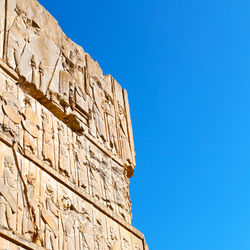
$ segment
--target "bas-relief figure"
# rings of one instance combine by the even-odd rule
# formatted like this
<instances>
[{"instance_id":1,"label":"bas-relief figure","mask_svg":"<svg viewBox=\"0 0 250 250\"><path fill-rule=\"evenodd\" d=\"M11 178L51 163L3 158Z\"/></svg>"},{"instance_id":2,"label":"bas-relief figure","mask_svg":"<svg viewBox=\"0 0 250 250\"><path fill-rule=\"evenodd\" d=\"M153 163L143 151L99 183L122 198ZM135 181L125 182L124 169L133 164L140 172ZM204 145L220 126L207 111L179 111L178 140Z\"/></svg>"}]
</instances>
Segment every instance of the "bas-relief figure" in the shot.
<instances>
[{"instance_id":1,"label":"bas-relief figure","mask_svg":"<svg viewBox=\"0 0 250 250\"><path fill-rule=\"evenodd\" d=\"M2 170L3 168L2 179L0 182L0 226L9 230L14 231L15 229L15 218L17 211L16 187L16 177L14 173L14 162L11 156L10 155L6 155L5 157L4 155L3 165Z\"/></svg>"},{"instance_id":2,"label":"bas-relief figure","mask_svg":"<svg viewBox=\"0 0 250 250\"><path fill-rule=\"evenodd\" d=\"M59 220L60 210L59 206L55 199L55 191L53 187L49 182L46 186L46 198L44 206L41 212L41 216L45 224L45 234L44 245L46 249L58 250L58 224Z\"/></svg>"},{"instance_id":3,"label":"bas-relief figure","mask_svg":"<svg viewBox=\"0 0 250 250\"><path fill-rule=\"evenodd\" d=\"M26 96L24 99L24 103L25 105L23 113L24 119L22 120L22 124L24 128L24 149L28 151L33 154L37 155L38 151L38 139L40 127L39 124L39 119L35 111L34 102L31 98Z\"/></svg>"},{"instance_id":4,"label":"bas-relief figure","mask_svg":"<svg viewBox=\"0 0 250 250\"><path fill-rule=\"evenodd\" d=\"M111 149L114 154L118 154L117 153L119 149L119 146L117 137L117 133L115 119L115 114L114 107L112 103L113 101L111 97L109 96L106 97L105 106L105 115L107 127L107 132L109 144L110 149Z\"/></svg>"},{"instance_id":5,"label":"bas-relief figure","mask_svg":"<svg viewBox=\"0 0 250 250\"><path fill-rule=\"evenodd\" d=\"M16 86L8 81L6 81L5 86L5 90L3 93L2 97L3 101L2 108L3 119L1 123L1 125L3 132L10 136L13 140L14 141L18 143L20 142L20 126L22 119L22 113L18 98L17 97L17 93ZM5 83L0 83L3 84Z\"/></svg>"},{"instance_id":6,"label":"bas-relief figure","mask_svg":"<svg viewBox=\"0 0 250 250\"><path fill-rule=\"evenodd\" d=\"M107 240L105 234L105 224L104 220L100 217L98 218L96 218L94 222L94 249L99 250L107 250L109 249Z\"/></svg>"},{"instance_id":7,"label":"bas-relief figure","mask_svg":"<svg viewBox=\"0 0 250 250\"><path fill-rule=\"evenodd\" d=\"M69 146L69 138L67 134L67 128L63 125L59 123L57 128L58 130L58 144L59 142L58 149L58 153L59 153L58 157L59 161L58 163L59 167L59 171L64 175L68 177L70 176L70 165Z\"/></svg>"},{"instance_id":8,"label":"bas-relief figure","mask_svg":"<svg viewBox=\"0 0 250 250\"><path fill-rule=\"evenodd\" d=\"M63 250L66 250L75 249L74 227L73 213L72 208L73 205L71 199L66 195L64 195L62 199L62 202L63 210L61 214L62 225L63 227Z\"/></svg>"},{"instance_id":9,"label":"bas-relief figure","mask_svg":"<svg viewBox=\"0 0 250 250\"><path fill-rule=\"evenodd\" d=\"M103 180L101 174L102 173L100 169L100 161L97 155L97 154L93 148L90 149L89 163L90 179L90 183L92 190L92 194L97 200L101 200L103 197Z\"/></svg>"},{"instance_id":10,"label":"bas-relief figure","mask_svg":"<svg viewBox=\"0 0 250 250\"><path fill-rule=\"evenodd\" d=\"M93 221L92 221L90 213L84 208L82 208L79 212L79 228L78 226L79 234L79 239L80 243L79 246L79 250L83 250L92 249L93 247L93 237L91 232L93 231L92 225Z\"/></svg>"},{"instance_id":11,"label":"bas-relief figure","mask_svg":"<svg viewBox=\"0 0 250 250\"><path fill-rule=\"evenodd\" d=\"M102 139L103 142L106 142L106 133L104 117L103 102L103 92L100 88L97 83L94 83L92 87L93 89L94 102L93 105L93 111L95 122L96 127L96 131L97 137Z\"/></svg>"},{"instance_id":12,"label":"bas-relief figure","mask_svg":"<svg viewBox=\"0 0 250 250\"><path fill-rule=\"evenodd\" d=\"M114 189L115 199L117 206L118 213L122 218L127 220L128 221L132 220L131 219L131 203L129 195L128 181L127 177L122 174L123 171L119 166L115 165L112 168L113 172L112 176L113 176Z\"/></svg>"},{"instance_id":13,"label":"bas-relief figure","mask_svg":"<svg viewBox=\"0 0 250 250\"><path fill-rule=\"evenodd\" d=\"M52 120L49 113L43 110L42 113L42 128L43 132L42 143L42 150L43 160L48 161L51 166L55 165L54 164L54 130L52 122Z\"/></svg>"},{"instance_id":14,"label":"bas-relief figure","mask_svg":"<svg viewBox=\"0 0 250 250\"><path fill-rule=\"evenodd\" d=\"M24 202L23 221L22 232L24 236L30 240L34 241L37 236L38 238L38 223L37 225L39 214L39 209L38 207L39 205L37 201L37 197L35 195L35 188L36 178L33 174L29 172L25 179L26 179L25 184L24 182L25 187L24 192L24 198L23 196Z\"/></svg>"},{"instance_id":15,"label":"bas-relief figure","mask_svg":"<svg viewBox=\"0 0 250 250\"><path fill-rule=\"evenodd\" d=\"M5 22L0 22L0 58L5 68L5 75L0 71L0 138L5 144L0 143L0 159L2 163L0 170L0 230L5 230L25 239L26 244L33 243L46 249L58 250L63 249L81 250L90 249L142 249L146 248L140 235L135 232L133 238L126 228L127 223L131 224L131 203L129 195L129 179L132 175L135 163L132 130L126 91L109 75L104 75L97 62L90 57L84 50L69 39L61 30L54 18L34 0L7 0L0 3L5 11L0 13L1 18L7 17ZM121 234L121 229L127 232ZM32 244L31 249L35 249Z\"/></svg>"},{"instance_id":16,"label":"bas-relief figure","mask_svg":"<svg viewBox=\"0 0 250 250\"><path fill-rule=\"evenodd\" d=\"M88 181L89 183L88 174L89 176L88 169L88 165L86 149L84 146L86 143L82 137L77 136L76 139L74 146L75 144L74 157L74 161L76 165L77 173L77 178L79 187L80 187L87 191L88 189Z\"/></svg>"},{"instance_id":17,"label":"bas-relief figure","mask_svg":"<svg viewBox=\"0 0 250 250\"><path fill-rule=\"evenodd\" d=\"M101 166L102 164L102 174L104 190L104 201L106 202L106 206L113 211L115 210L115 206L114 189L114 185L112 175L112 166L111 168L112 162L108 161L107 163L104 159L105 159L105 157L102 161Z\"/></svg>"}]
</instances>

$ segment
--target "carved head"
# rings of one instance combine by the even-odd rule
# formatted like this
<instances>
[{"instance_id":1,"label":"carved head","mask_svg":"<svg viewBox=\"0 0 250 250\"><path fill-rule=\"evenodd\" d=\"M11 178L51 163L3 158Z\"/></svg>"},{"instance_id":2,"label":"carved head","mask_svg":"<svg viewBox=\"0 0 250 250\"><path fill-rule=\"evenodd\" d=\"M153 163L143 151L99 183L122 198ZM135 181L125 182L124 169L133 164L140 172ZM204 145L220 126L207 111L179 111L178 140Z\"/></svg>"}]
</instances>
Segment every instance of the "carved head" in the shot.
<instances>
[{"instance_id":1,"label":"carved head","mask_svg":"<svg viewBox=\"0 0 250 250\"><path fill-rule=\"evenodd\" d=\"M13 85L7 81L6 80L6 84L5 87L7 92L12 92L13 90Z\"/></svg>"},{"instance_id":2,"label":"carved head","mask_svg":"<svg viewBox=\"0 0 250 250\"><path fill-rule=\"evenodd\" d=\"M63 208L65 211L70 209L70 208L72 204L71 200L70 199L67 195L64 195L62 199L62 202Z\"/></svg>"},{"instance_id":3,"label":"carved head","mask_svg":"<svg viewBox=\"0 0 250 250\"><path fill-rule=\"evenodd\" d=\"M118 111L121 116L124 112L124 109L123 108L118 101Z\"/></svg>"},{"instance_id":4,"label":"carved head","mask_svg":"<svg viewBox=\"0 0 250 250\"><path fill-rule=\"evenodd\" d=\"M98 218L97 220L96 218L96 225L95 226L97 234L98 232L101 236L103 233L103 224L102 220Z\"/></svg>"},{"instance_id":5,"label":"carved head","mask_svg":"<svg viewBox=\"0 0 250 250\"><path fill-rule=\"evenodd\" d=\"M53 195L54 193L54 188L53 187L49 182L46 186L46 187L48 194Z\"/></svg>"},{"instance_id":6,"label":"carved head","mask_svg":"<svg viewBox=\"0 0 250 250\"><path fill-rule=\"evenodd\" d=\"M25 107L26 106L31 107L31 98L27 96L24 98Z\"/></svg>"},{"instance_id":7,"label":"carved head","mask_svg":"<svg viewBox=\"0 0 250 250\"><path fill-rule=\"evenodd\" d=\"M117 236L115 231L113 227L111 225L110 230L110 236L111 240L115 241L116 239L117 241Z\"/></svg>"},{"instance_id":8,"label":"carved head","mask_svg":"<svg viewBox=\"0 0 250 250\"><path fill-rule=\"evenodd\" d=\"M13 172L13 167L14 163L12 157L8 155L7 154L4 158L4 167L9 168L10 171Z\"/></svg>"},{"instance_id":9,"label":"carved head","mask_svg":"<svg viewBox=\"0 0 250 250\"><path fill-rule=\"evenodd\" d=\"M33 186L34 186L36 178L35 177L33 173L29 172L28 177L27 175L27 180L28 184L32 185Z\"/></svg>"}]
</instances>

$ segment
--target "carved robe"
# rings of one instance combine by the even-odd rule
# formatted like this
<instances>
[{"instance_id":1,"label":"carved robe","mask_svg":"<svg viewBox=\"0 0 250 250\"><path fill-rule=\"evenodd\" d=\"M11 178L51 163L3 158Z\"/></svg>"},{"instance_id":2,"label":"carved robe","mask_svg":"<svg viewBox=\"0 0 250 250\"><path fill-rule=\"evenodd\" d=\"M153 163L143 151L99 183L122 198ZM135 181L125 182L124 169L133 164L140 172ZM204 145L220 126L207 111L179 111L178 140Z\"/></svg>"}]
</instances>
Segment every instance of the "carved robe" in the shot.
<instances>
[{"instance_id":1,"label":"carved robe","mask_svg":"<svg viewBox=\"0 0 250 250\"><path fill-rule=\"evenodd\" d=\"M44 120L43 123L43 148L42 152L44 159L44 160L48 161L52 166L54 162L54 154L53 139L54 137L53 128L50 127L47 120Z\"/></svg>"},{"instance_id":2,"label":"carved robe","mask_svg":"<svg viewBox=\"0 0 250 250\"><path fill-rule=\"evenodd\" d=\"M73 250L75 249L74 238L74 223L71 216L70 209L66 210L68 211L64 211L64 212L62 215L63 235L63 250Z\"/></svg>"},{"instance_id":3,"label":"carved robe","mask_svg":"<svg viewBox=\"0 0 250 250\"><path fill-rule=\"evenodd\" d=\"M46 209L45 207L42 211L42 217L45 223L46 223L45 228L45 247L48 249L57 250L57 244L56 240L58 237L58 225L59 211L57 206L52 196L48 196L46 199Z\"/></svg>"},{"instance_id":4,"label":"carved robe","mask_svg":"<svg viewBox=\"0 0 250 250\"><path fill-rule=\"evenodd\" d=\"M102 141L106 141L106 132L104 118L104 112L102 106L102 97L100 93L98 92L96 88L94 88L94 98L95 100L93 109L95 118L97 134L100 135L98 136L104 140Z\"/></svg>"},{"instance_id":5,"label":"carved robe","mask_svg":"<svg viewBox=\"0 0 250 250\"><path fill-rule=\"evenodd\" d=\"M66 132L64 127L63 127L59 129L59 169L64 175L69 176L70 174L70 166L69 149L69 144Z\"/></svg>"},{"instance_id":6,"label":"carved robe","mask_svg":"<svg viewBox=\"0 0 250 250\"><path fill-rule=\"evenodd\" d=\"M35 196L34 191L34 186L29 184L27 184L27 196L23 195L25 200L24 205L23 225L23 234L31 239L32 239L35 232L35 227L38 225L34 225L35 221L36 217L35 219L34 216L38 216L37 209L36 204L37 206L34 196ZM27 200L26 198L28 198L28 202Z\"/></svg>"},{"instance_id":7,"label":"carved robe","mask_svg":"<svg viewBox=\"0 0 250 250\"><path fill-rule=\"evenodd\" d=\"M3 183L1 180L0 185L0 225L5 228L14 231L15 229L15 215L17 211L17 200L15 194L15 189L16 189L14 180L14 176L12 172L7 168L5 167L3 171Z\"/></svg>"},{"instance_id":8,"label":"carved robe","mask_svg":"<svg viewBox=\"0 0 250 250\"><path fill-rule=\"evenodd\" d=\"M23 126L25 130L24 133L24 148L34 154L37 154L37 139L39 135L39 119L37 115L30 107L26 107L24 113L25 119L23 122Z\"/></svg>"},{"instance_id":9,"label":"carved robe","mask_svg":"<svg viewBox=\"0 0 250 250\"><path fill-rule=\"evenodd\" d=\"M61 100L63 101L63 105L67 105L69 102L69 91L70 81L71 77L69 73L63 70L62 69L59 73L59 92L61 95Z\"/></svg>"},{"instance_id":10,"label":"carved robe","mask_svg":"<svg viewBox=\"0 0 250 250\"><path fill-rule=\"evenodd\" d=\"M100 174L100 173L97 168L97 164L99 164L96 159L91 159L90 162L90 175L92 190L93 196L99 200L102 198L102 180Z\"/></svg>"},{"instance_id":11,"label":"carved robe","mask_svg":"<svg viewBox=\"0 0 250 250\"><path fill-rule=\"evenodd\" d=\"M78 185L83 188L86 189L87 189L88 181L87 161L86 156L86 152L83 146L79 141L78 143L78 147L75 153L76 164L77 168L78 178Z\"/></svg>"},{"instance_id":12,"label":"carved robe","mask_svg":"<svg viewBox=\"0 0 250 250\"><path fill-rule=\"evenodd\" d=\"M109 248L106 240L104 234L104 224L102 220L101 219L97 219L95 224L94 227L94 231L95 235L94 236L95 250L108 250Z\"/></svg>"},{"instance_id":13,"label":"carved robe","mask_svg":"<svg viewBox=\"0 0 250 250\"><path fill-rule=\"evenodd\" d=\"M127 133L126 117L125 117L123 112L122 111L119 115L119 125L120 131L119 129L120 135L121 153L122 158L126 161L132 162L131 161L131 152L129 143Z\"/></svg>"},{"instance_id":14,"label":"carved robe","mask_svg":"<svg viewBox=\"0 0 250 250\"><path fill-rule=\"evenodd\" d=\"M19 103L16 97L10 92L6 91L3 95L4 102L2 108L4 113L3 124L2 123L3 131L4 131L8 133L12 136L14 140L18 141L19 135L19 123L20 125L22 119L21 114L21 109L19 105Z\"/></svg>"}]
</instances>

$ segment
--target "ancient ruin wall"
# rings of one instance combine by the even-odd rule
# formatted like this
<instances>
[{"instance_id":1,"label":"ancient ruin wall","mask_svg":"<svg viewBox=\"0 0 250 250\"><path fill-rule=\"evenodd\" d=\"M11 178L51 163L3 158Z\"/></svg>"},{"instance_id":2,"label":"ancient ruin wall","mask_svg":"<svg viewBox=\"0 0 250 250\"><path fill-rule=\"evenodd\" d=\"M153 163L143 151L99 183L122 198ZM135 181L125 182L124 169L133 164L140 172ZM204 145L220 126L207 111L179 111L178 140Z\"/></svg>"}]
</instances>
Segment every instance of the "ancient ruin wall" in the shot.
<instances>
[{"instance_id":1,"label":"ancient ruin wall","mask_svg":"<svg viewBox=\"0 0 250 250\"><path fill-rule=\"evenodd\" d=\"M117 249L147 249L143 234L131 226L131 204L129 194L129 178L133 175L135 164L135 153L127 92L117 82L111 75L104 75L97 62L90 57L82 48L74 43L63 33L55 19L35 0L0 0L0 249L50 249L54 250Z\"/></svg>"}]
</instances>

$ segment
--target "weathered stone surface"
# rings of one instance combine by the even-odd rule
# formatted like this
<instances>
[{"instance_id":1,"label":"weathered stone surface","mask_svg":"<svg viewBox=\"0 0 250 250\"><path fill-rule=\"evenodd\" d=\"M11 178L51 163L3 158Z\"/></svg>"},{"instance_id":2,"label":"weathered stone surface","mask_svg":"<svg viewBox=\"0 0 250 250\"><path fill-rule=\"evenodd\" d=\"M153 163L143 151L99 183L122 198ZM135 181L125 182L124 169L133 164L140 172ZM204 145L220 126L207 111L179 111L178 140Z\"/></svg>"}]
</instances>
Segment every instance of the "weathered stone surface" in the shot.
<instances>
[{"instance_id":1,"label":"weathered stone surface","mask_svg":"<svg viewBox=\"0 0 250 250\"><path fill-rule=\"evenodd\" d=\"M131 204L129 194L129 178L133 175L135 164L135 153L127 92L117 82L111 75L104 75L97 62L79 46L74 43L62 32L55 19L35 0L0 0L0 245L1 249L70 249L74 250L95 249L147 249L143 234L131 226Z\"/></svg>"}]
</instances>

